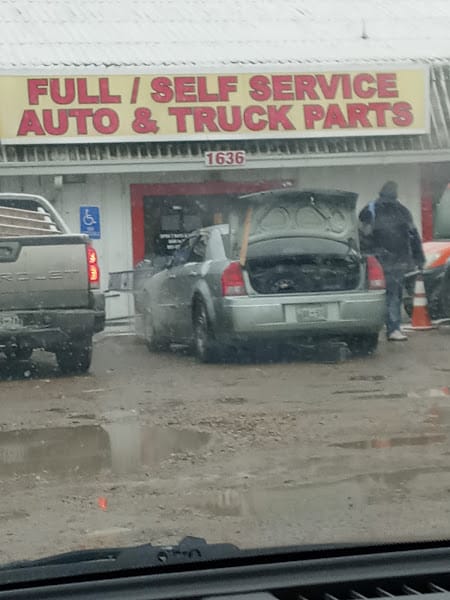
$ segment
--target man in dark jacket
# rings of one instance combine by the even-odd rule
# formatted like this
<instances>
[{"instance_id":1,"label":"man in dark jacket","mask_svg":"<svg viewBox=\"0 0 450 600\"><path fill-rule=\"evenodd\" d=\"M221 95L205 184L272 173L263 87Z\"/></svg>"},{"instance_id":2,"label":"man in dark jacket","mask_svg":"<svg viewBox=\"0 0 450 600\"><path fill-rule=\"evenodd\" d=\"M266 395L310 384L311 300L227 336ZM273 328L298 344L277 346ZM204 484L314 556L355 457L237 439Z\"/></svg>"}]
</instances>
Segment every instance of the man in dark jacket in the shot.
<instances>
[{"instance_id":1,"label":"man in dark jacket","mask_svg":"<svg viewBox=\"0 0 450 600\"><path fill-rule=\"evenodd\" d=\"M386 302L387 306L386 317L387 337L389 341L404 341L408 337L401 331L401 312L404 275L409 271L423 267L425 260L420 237L410 212L397 198L397 183L388 180L381 188L378 199L365 207L359 215L361 249L363 253L375 255L380 262L384 270L386 281Z\"/></svg>"}]
</instances>

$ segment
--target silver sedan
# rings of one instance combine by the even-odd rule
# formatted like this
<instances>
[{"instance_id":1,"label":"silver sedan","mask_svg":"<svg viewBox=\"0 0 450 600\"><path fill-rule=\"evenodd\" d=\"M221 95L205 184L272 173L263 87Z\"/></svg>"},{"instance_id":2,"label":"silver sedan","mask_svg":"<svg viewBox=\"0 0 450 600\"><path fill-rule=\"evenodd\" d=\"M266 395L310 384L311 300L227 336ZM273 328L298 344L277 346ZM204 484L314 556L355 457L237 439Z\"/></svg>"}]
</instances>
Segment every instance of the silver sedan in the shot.
<instances>
[{"instance_id":1,"label":"silver sedan","mask_svg":"<svg viewBox=\"0 0 450 600\"><path fill-rule=\"evenodd\" d=\"M196 231L177 250L165 269L148 279L142 292L144 335L150 349L155 350L173 343L192 344L201 361L213 361L226 348L251 342L260 342L332 338L346 341L353 352L363 354L375 352L379 332L383 325L385 306L384 276L379 264L374 257L362 257L358 248L358 232L355 212L356 194L348 192L315 190L276 190L244 197L231 216L229 225L219 225Z\"/></svg>"}]
</instances>

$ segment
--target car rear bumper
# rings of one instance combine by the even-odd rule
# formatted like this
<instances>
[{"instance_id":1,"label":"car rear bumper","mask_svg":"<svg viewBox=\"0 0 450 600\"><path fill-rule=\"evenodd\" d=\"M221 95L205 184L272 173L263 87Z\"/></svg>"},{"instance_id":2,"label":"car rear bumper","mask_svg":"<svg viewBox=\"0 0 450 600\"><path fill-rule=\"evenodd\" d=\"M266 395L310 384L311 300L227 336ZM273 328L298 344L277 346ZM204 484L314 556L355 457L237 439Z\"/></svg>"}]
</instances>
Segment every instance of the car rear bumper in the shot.
<instances>
[{"instance_id":1,"label":"car rear bumper","mask_svg":"<svg viewBox=\"0 0 450 600\"><path fill-rule=\"evenodd\" d=\"M383 325L385 316L385 291L364 291L341 294L324 294L319 298L315 295L307 295L287 297L267 296L228 297L223 300L223 327L219 328L218 334L226 336L269 337L318 336L356 334L360 333L379 332Z\"/></svg>"},{"instance_id":2,"label":"car rear bumper","mask_svg":"<svg viewBox=\"0 0 450 600\"><path fill-rule=\"evenodd\" d=\"M74 338L88 337L104 328L104 314L101 310L85 309L52 310L16 311L12 314L0 310L0 349L12 346L25 346L33 348L42 348L52 351L58 346L68 340ZM11 318L11 322L7 323L9 317Z\"/></svg>"}]
</instances>

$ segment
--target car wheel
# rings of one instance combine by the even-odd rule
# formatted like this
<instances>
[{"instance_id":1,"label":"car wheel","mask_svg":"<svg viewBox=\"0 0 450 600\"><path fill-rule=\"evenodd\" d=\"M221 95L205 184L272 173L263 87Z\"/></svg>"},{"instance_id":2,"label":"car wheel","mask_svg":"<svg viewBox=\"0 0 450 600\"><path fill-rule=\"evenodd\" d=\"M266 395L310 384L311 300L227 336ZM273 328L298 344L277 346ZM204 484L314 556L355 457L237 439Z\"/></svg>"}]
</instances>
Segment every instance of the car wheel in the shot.
<instances>
[{"instance_id":1,"label":"car wheel","mask_svg":"<svg viewBox=\"0 0 450 600\"><path fill-rule=\"evenodd\" d=\"M369 333L367 334L356 335L350 337L345 340L351 352L355 356L365 356L373 354L376 350L378 346L378 342L379 336L377 333Z\"/></svg>"},{"instance_id":2,"label":"car wheel","mask_svg":"<svg viewBox=\"0 0 450 600\"><path fill-rule=\"evenodd\" d=\"M215 341L205 305L202 301L198 301L195 306L193 319L194 339L194 347L196 355L201 362L208 363L216 361L218 357L217 347Z\"/></svg>"},{"instance_id":3,"label":"car wheel","mask_svg":"<svg viewBox=\"0 0 450 600\"><path fill-rule=\"evenodd\" d=\"M7 350L6 355L7 359L11 361L17 360L20 361L28 361L31 357L33 352L33 348L25 347L21 347L14 350L8 351Z\"/></svg>"},{"instance_id":4,"label":"car wheel","mask_svg":"<svg viewBox=\"0 0 450 600\"><path fill-rule=\"evenodd\" d=\"M156 335L153 323L153 319L150 311L146 310L144 314L144 336L145 342L147 347L150 352L154 352L162 350L167 350L169 347L169 343L164 341Z\"/></svg>"},{"instance_id":5,"label":"car wheel","mask_svg":"<svg viewBox=\"0 0 450 600\"><path fill-rule=\"evenodd\" d=\"M55 352L58 365L61 371L66 374L77 373L84 373L88 371L91 365L92 357L92 336L88 336L83 338L72 340L66 343Z\"/></svg>"}]
</instances>

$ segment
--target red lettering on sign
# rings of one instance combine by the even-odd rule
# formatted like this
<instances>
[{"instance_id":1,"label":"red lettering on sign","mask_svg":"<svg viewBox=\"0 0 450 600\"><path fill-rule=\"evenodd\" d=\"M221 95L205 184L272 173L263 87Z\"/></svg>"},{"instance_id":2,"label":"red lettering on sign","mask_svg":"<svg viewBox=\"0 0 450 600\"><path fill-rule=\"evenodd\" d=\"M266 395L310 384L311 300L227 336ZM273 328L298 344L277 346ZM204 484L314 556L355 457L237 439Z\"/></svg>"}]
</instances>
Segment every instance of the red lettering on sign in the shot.
<instances>
[{"instance_id":1,"label":"red lettering on sign","mask_svg":"<svg viewBox=\"0 0 450 600\"><path fill-rule=\"evenodd\" d=\"M350 128L356 128L360 125L364 128L370 128L371 124L367 116L369 110L367 105L362 103L356 103L347 105L348 123Z\"/></svg>"},{"instance_id":2,"label":"red lettering on sign","mask_svg":"<svg viewBox=\"0 0 450 600\"><path fill-rule=\"evenodd\" d=\"M75 118L76 122L76 129L78 135L87 135L87 118L92 116L93 112L92 109L76 109L69 109L68 112L69 117Z\"/></svg>"},{"instance_id":3,"label":"red lettering on sign","mask_svg":"<svg viewBox=\"0 0 450 600\"><path fill-rule=\"evenodd\" d=\"M352 98L352 90L351 79L349 74L341 74L340 77L341 77L342 89L342 94L344 99L348 99Z\"/></svg>"},{"instance_id":4,"label":"red lettering on sign","mask_svg":"<svg viewBox=\"0 0 450 600\"><path fill-rule=\"evenodd\" d=\"M324 108L320 105L316 105L313 104L309 105L305 105L303 108L305 124L305 129L315 129L315 123L323 119L325 115Z\"/></svg>"},{"instance_id":5,"label":"red lettering on sign","mask_svg":"<svg viewBox=\"0 0 450 600\"><path fill-rule=\"evenodd\" d=\"M398 96L396 73L377 73L377 80L378 96L381 98L399 97Z\"/></svg>"},{"instance_id":6,"label":"red lettering on sign","mask_svg":"<svg viewBox=\"0 0 450 600\"><path fill-rule=\"evenodd\" d=\"M105 77L100 77L99 80L100 99L100 103L107 104L117 104L121 103L121 95L114 95L110 94L109 85L109 78Z\"/></svg>"},{"instance_id":7,"label":"red lettering on sign","mask_svg":"<svg viewBox=\"0 0 450 600\"><path fill-rule=\"evenodd\" d=\"M187 107L172 107L168 109L168 115L175 116L177 125L177 133L184 133L187 131L186 118L188 115L192 115L192 109Z\"/></svg>"},{"instance_id":8,"label":"red lettering on sign","mask_svg":"<svg viewBox=\"0 0 450 600\"><path fill-rule=\"evenodd\" d=\"M296 128L294 126L288 117L288 114L292 107L292 105L273 106L269 105L268 108L268 114L269 128L271 131L280 129L285 130L292 130Z\"/></svg>"},{"instance_id":9,"label":"red lettering on sign","mask_svg":"<svg viewBox=\"0 0 450 600\"><path fill-rule=\"evenodd\" d=\"M195 77L174 77L175 94L175 98L176 102L191 102L196 100L195 89Z\"/></svg>"},{"instance_id":10,"label":"red lettering on sign","mask_svg":"<svg viewBox=\"0 0 450 600\"><path fill-rule=\"evenodd\" d=\"M215 112L214 108L210 107L206 107L202 108L193 108L193 112L194 126L195 132L204 132L205 130L211 132L218 132L219 128L215 122Z\"/></svg>"},{"instance_id":11,"label":"red lettering on sign","mask_svg":"<svg viewBox=\"0 0 450 600\"><path fill-rule=\"evenodd\" d=\"M220 101L229 101L229 97L230 93L237 91L237 76L220 76L218 81Z\"/></svg>"},{"instance_id":12,"label":"red lettering on sign","mask_svg":"<svg viewBox=\"0 0 450 600\"><path fill-rule=\"evenodd\" d=\"M386 102L379 102L377 103L369 103L368 106L369 111L375 112L377 125L379 127L386 127L386 111L389 111L391 108L391 104Z\"/></svg>"},{"instance_id":13,"label":"red lettering on sign","mask_svg":"<svg viewBox=\"0 0 450 600\"><path fill-rule=\"evenodd\" d=\"M261 131L266 127L267 123L267 119L259 119L254 117L261 116L265 116L265 111L263 107L259 106L249 106L244 110L244 114L243 116L245 125L249 130L254 131Z\"/></svg>"},{"instance_id":14,"label":"red lettering on sign","mask_svg":"<svg viewBox=\"0 0 450 600\"><path fill-rule=\"evenodd\" d=\"M335 99L337 90L340 80L341 76L336 74L332 75L329 82L328 82L324 74L319 74L316 78L323 95L325 99Z\"/></svg>"},{"instance_id":15,"label":"red lettering on sign","mask_svg":"<svg viewBox=\"0 0 450 600\"><path fill-rule=\"evenodd\" d=\"M275 101L282 100L294 100L294 95L292 91L292 77L289 75L274 75L272 80L273 88L273 98Z\"/></svg>"},{"instance_id":16,"label":"red lettering on sign","mask_svg":"<svg viewBox=\"0 0 450 600\"><path fill-rule=\"evenodd\" d=\"M330 104L327 111L325 120L323 125L324 129L329 129L335 126L342 128L346 128L347 124L346 120L338 104Z\"/></svg>"},{"instance_id":17,"label":"red lettering on sign","mask_svg":"<svg viewBox=\"0 0 450 600\"><path fill-rule=\"evenodd\" d=\"M372 98L376 93L376 86L369 84L374 84L375 80L373 76L367 73L362 73L356 75L354 79L353 85L355 93L359 98Z\"/></svg>"},{"instance_id":18,"label":"red lettering on sign","mask_svg":"<svg viewBox=\"0 0 450 600\"><path fill-rule=\"evenodd\" d=\"M108 108L103 108L96 111L93 116L93 125L95 129L98 133L106 135L115 133L119 127L119 117L117 113L113 110Z\"/></svg>"},{"instance_id":19,"label":"red lettering on sign","mask_svg":"<svg viewBox=\"0 0 450 600\"><path fill-rule=\"evenodd\" d=\"M208 92L207 85L207 80L205 76L200 76L197 81L198 91L198 102L216 102L220 100L218 93L212 93Z\"/></svg>"},{"instance_id":20,"label":"red lettering on sign","mask_svg":"<svg viewBox=\"0 0 450 600\"><path fill-rule=\"evenodd\" d=\"M223 106L219 106L217 109L217 116L219 128L223 131L238 131L242 126L242 121L241 106L233 106L229 107ZM230 107L231 111L231 119L229 119L227 113Z\"/></svg>"},{"instance_id":21,"label":"red lettering on sign","mask_svg":"<svg viewBox=\"0 0 450 600\"><path fill-rule=\"evenodd\" d=\"M48 85L48 79L42 78L37 79L27 79L28 97L28 101L30 105L35 105L39 104L39 96L43 95L47 95L48 91L47 87Z\"/></svg>"},{"instance_id":22,"label":"red lettering on sign","mask_svg":"<svg viewBox=\"0 0 450 600\"><path fill-rule=\"evenodd\" d=\"M77 80L77 86L78 102L81 104L95 104L99 103L99 95L89 95L87 87L88 87L87 78L82 78Z\"/></svg>"},{"instance_id":23,"label":"red lettering on sign","mask_svg":"<svg viewBox=\"0 0 450 600\"><path fill-rule=\"evenodd\" d=\"M25 136L31 133L40 136L44 135L44 131L35 110L25 110L22 116L19 126L17 134L19 136Z\"/></svg>"},{"instance_id":24,"label":"red lettering on sign","mask_svg":"<svg viewBox=\"0 0 450 600\"><path fill-rule=\"evenodd\" d=\"M170 78L166 77L157 77L152 79L151 87L154 91L151 95L152 99L156 102L161 103L167 103L173 100L173 91L171 86L171 82Z\"/></svg>"},{"instance_id":25,"label":"red lettering on sign","mask_svg":"<svg viewBox=\"0 0 450 600\"><path fill-rule=\"evenodd\" d=\"M68 117L67 113L65 109L58 109L56 112L58 119L58 123L54 125L53 115L53 111L49 109L44 109L42 115L43 113L43 124L46 132L51 135L63 135L67 133L69 125L68 121Z\"/></svg>"},{"instance_id":26,"label":"red lettering on sign","mask_svg":"<svg viewBox=\"0 0 450 600\"><path fill-rule=\"evenodd\" d=\"M392 109L395 116L393 119L394 124L400 127L406 127L412 124L414 119L413 120L412 108L411 104L406 102L398 102L393 105Z\"/></svg>"},{"instance_id":27,"label":"red lettering on sign","mask_svg":"<svg viewBox=\"0 0 450 600\"><path fill-rule=\"evenodd\" d=\"M50 96L53 101L57 104L63 104L61 105L71 104L75 99L75 83L73 78L63 79L64 80L56 79L51 78L50 81ZM62 82L64 85L64 94L61 93L60 86Z\"/></svg>"},{"instance_id":28,"label":"red lettering on sign","mask_svg":"<svg viewBox=\"0 0 450 600\"><path fill-rule=\"evenodd\" d=\"M271 90L269 80L267 76L261 75L256 75L251 77L249 82L250 88L249 94L252 99L258 101L265 101L271 98Z\"/></svg>"},{"instance_id":29,"label":"red lettering on sign","mask_svg":"<svg viewBox=\"0 0 450 600\"><path fill-rule=\"evenodd\" d=\"M314 75L302 75L298 76L295 76L295 82L296 98L300 100L305 100L305 96L312 100L316 100L320 98L315 90L316 80Z\"/></svg>"}]
</instances>

